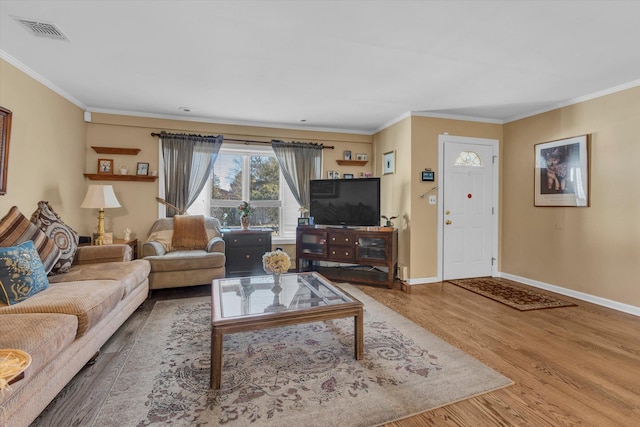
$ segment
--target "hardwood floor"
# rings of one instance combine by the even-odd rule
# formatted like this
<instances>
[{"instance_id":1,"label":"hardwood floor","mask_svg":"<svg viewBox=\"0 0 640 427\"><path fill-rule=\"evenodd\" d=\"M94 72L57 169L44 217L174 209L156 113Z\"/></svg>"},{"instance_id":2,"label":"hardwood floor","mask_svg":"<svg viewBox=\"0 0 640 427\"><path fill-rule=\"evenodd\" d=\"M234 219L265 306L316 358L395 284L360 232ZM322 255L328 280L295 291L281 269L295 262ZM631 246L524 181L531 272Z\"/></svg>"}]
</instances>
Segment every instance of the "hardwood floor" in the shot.
<instances>
[{"instance_id":1,"label":"hardwood floor","mask_svg":"<svg viewBox=\"0 0 640 427\"><path fill-rule=\"evenodd\" d=\"M448 283L412 286L412 294L377 287L359 286L362 291L513 380L515 385L389 424L395 426L640 426L640 318L563 296L559 297L575 302L579 306L522 312ZM156 300L209 294L208 285L183 289L156 291L105 346L95 364L85 367L33 424L37 426L90 425L128 354Z\"/></svg>"}]
</instances>

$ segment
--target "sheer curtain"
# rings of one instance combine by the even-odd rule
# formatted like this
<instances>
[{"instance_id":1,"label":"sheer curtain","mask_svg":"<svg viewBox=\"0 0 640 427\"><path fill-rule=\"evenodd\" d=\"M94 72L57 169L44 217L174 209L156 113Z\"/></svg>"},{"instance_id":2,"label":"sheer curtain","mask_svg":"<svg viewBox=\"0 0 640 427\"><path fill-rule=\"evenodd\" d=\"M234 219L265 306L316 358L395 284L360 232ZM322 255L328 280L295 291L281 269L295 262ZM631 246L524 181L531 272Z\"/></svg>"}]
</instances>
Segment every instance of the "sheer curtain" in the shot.
<instances>
[{"instance_id":1,"label":"sheer curtain","mask_svg":"<svg viewBox=\"0 0 640 427\"><path fill-rule=\"evenodd\" d=\"M280 166L285 179L294 197L299 204L301 213L303 217L307 217L309 213L310 196L308 182L312 179L317 179L321 178L322 144L311 143L293 142L288 143L280 140L272 140L272 147Z\"/></svg>"},{"instance_id":2,"label":"sheer curtain","mask_svg":"<svg viewBox=\"0 0 640 427\"><path fill-rule=\"evenodd\" d=\"M185 212L197 198L211 173L214 163L223 141L223 136L209 136L178 134L170 134L163 131L160 136L161 140L164 165L165 189L165 200ZM166 213L168 217L174 216L176 212L171 210Z\"/></svg>"}]
</instances>

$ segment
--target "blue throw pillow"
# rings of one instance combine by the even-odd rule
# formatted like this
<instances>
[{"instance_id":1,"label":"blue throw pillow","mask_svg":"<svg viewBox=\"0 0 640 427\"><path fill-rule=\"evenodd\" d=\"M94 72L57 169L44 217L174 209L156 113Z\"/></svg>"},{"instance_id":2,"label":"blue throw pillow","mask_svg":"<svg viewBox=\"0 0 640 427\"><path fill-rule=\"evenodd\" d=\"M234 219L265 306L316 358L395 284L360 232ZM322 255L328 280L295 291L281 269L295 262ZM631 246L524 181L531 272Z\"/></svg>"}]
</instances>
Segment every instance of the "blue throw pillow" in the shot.
<instances>
[{"instance_id":1,"label":"blue throw pillow","mask_svg":"<svg viewBox=\"0 0 640 427\"><path fill-rule=\"evenodd\" d=\"M0 247L0 300L6 304L12 305L25 300L31 296L47 288L49 284L44 266L32 241L27 241L17 246L5 247Z\"/></svg>"}]
</instances>

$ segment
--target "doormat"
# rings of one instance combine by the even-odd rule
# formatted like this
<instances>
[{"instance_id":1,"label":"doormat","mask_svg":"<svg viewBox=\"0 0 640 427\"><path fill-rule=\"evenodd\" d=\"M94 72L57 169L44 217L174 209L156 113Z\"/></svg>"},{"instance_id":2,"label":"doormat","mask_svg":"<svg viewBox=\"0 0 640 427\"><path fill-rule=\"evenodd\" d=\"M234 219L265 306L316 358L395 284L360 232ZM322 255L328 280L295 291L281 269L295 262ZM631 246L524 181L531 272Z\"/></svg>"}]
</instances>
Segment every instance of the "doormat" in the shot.
<instances>
[{"instance_id":1,"label":"doormat","mask_svg":"<svg viewBox=\"0 0 640 427\"><path fill-rule=\"evenodd\" d=\"M507 279L487 277L479 278L449 280L450 283L509 306L518 310L523 311L562 307L576 306L576 304L557 298L551 295L527 288L523 285Z\"/></svg>"}]
</instances>

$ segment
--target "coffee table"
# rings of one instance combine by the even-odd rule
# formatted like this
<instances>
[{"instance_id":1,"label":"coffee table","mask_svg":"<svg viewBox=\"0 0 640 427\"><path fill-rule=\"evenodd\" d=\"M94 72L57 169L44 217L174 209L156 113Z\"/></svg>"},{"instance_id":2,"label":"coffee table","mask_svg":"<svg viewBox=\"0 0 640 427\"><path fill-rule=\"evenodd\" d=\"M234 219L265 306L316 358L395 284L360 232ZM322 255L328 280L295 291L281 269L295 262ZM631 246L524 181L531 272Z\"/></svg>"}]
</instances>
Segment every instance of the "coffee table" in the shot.
<instances>
[{"instance_id":1,"label":"coffee table","mask_svg":"<svg viewBox=\"0 0 640 427\"><path fill-rule=\"evenodd\" d=\"M211 389L219 389L221 385L223 350L223 336L226 334L256 330L354 316L354 350L356 359L361 360L363 356L363 304L352 296L332 285L326 278L315 272L308 273L282 274L279 281L279 287L275 285L273 276L269 275L220 279L214 280L212 286L211 376Z\"/></svg>"}]
</instances>

